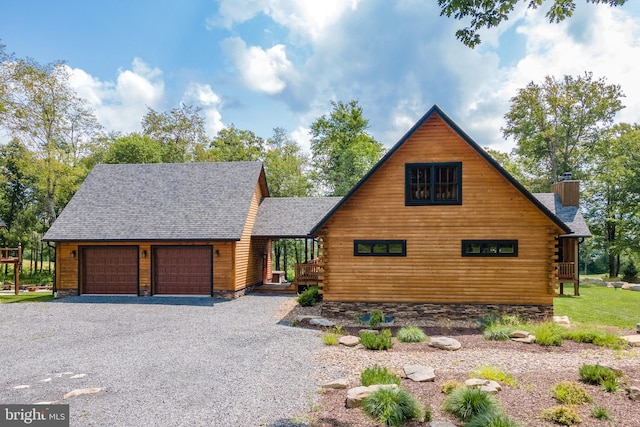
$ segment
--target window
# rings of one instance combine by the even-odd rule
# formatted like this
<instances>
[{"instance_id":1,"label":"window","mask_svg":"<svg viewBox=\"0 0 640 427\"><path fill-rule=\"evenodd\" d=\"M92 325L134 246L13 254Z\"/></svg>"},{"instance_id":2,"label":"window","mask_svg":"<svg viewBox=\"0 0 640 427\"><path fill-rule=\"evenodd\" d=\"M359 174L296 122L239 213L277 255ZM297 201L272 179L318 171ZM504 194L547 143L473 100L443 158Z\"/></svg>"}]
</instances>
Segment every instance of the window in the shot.
<instances>
[{"instance_id":1,"label":"window","mask_svg":"<svg viewBox=\"0 0 640 427\"><path fill-rule=\"evenodd\" d=\"M354 256L406 256L406 240L354 240Z\"/></svg>"},{"instance_id":2,"label":"window","mask_svg":"<svg viewBox=\"0 0 640 427\"><path fill-rule=\"evenodd\" d=\"M406 164L405 169L406 176L405 181L405 205L432 205L461 204L462 200L462 176L461 172L462 164L460 161L455 163L418 163Z\"/></svg>"},{"instance_id":3,"label":"window","mask_svg":"<svg viewBox=\"0 0 640 427\"><path fill-rule=\"evenodd\" d=\"M518 240L462 240L462 256L493 257L518 257Z\"/></svg>"}]
</instances>

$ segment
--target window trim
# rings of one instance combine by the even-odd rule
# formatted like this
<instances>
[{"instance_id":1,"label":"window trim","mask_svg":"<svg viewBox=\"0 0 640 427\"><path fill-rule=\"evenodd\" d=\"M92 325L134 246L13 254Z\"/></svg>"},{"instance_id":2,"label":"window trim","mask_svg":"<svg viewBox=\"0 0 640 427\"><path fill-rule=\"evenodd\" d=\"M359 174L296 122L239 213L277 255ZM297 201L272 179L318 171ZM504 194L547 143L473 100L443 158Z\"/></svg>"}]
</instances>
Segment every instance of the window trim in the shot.
<instances>
[{"instance_id":1,"label":"window trim","mask_svg":"<svg viewBox=\"0 0 640 427\"><path fill-rule=\"evenodd\" d=\"M461 245L461 255L464 257L518 257L518 239L476 239L474 240L462 240ZM502 244L509 244L513 245L514 251L509 253L500 253L498 250L494 253L484 252L481 251L477 253L469 253L464 250L466 246L474 243L479 244L482 249L482 245L496 245L497 248Z\"/></svg>"},{"instance_id":2,"label":"window trim","mask_svg":"<svg viewBox=\"0 0 640 427\"><path fill-rule=\"evenodd\" d=\"M380 257L378 256L402 257L406 257L406 240L385 240L368 239L364 240L354 240L354 256L365 256L365 257L369 256ZM402 251L399 253L395 253L389 252L389 244L400 244L402 247ZM371 253L364 253L358 252L358 245L362 245L360 244L371 245ZM377 253L373 252L373 246L383 244L387 246L386 252L381 253Z\"/></svg>"},{"instance_id":3,"label":"window trim","mask_svg":"<svg viewBox=\"0 0 640 427\"><path fill-rule=\"evenodd\" d=\"M450 205L462 205L462 162L424 162L420 163L405 163L405 206L427 206ZM435 192L435 172L437 167L456 167L455 176L457 184L457 192L455 200L435 200L434 196ZM411 199L411 170L420 168L423 169L430 168L430 200L420 199Z\"/></svg>"}]
</instances>

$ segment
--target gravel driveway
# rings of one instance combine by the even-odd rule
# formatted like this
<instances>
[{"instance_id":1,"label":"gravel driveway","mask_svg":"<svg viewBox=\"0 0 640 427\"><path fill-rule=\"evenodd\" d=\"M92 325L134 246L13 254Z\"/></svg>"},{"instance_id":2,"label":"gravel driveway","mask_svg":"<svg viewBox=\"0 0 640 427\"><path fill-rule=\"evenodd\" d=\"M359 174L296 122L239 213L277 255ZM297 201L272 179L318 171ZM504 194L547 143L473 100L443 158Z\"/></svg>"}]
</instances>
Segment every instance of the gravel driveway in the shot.
<instances>
[{"instance_id":1,"label":"gravel driveway","mask_svg":"<svg viewBox=\"0 0 640 427\"><path fill-rule=\"evenodd\" d=\"M193 297L107 297L87 296L67 298L48 303L7 304L0 306L0 403L28 404L45 401L70 404L72 426L294 426L317 400L317 388L312 375L312 354L322 346L316 331L277 324L279 307L290 300L291 296L249 295L232 301ZM64 399L62 397L73 389L102 388L101 392Z\"/></svg>"}]
</instances>

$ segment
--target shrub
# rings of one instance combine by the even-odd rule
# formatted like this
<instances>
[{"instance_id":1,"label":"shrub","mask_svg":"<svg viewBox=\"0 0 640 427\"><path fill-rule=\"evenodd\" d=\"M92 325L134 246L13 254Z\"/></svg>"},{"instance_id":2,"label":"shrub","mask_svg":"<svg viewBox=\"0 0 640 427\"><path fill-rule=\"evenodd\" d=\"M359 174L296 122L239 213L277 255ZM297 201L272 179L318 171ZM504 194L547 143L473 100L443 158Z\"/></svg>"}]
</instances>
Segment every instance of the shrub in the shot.
<instances>
[{"instance_id":1,"label":"shrub","mask_svg":"<svg viewBox=\"0 0 640 427\"><path fill-rule=\"evenodd\" d=\"M534 325L533 332L536 337L536 342L541 345L546 346L561 346L563 341L562 339L562 335L565 329L553 322L543 322L538 324Z\"/></svg>"},{"instance_id":2,"label":"shrub","mask_svg":"<svg viewBox=\"0 0 640 427\"><path fill-rule=\"evenodd\" d=\"M321 296L319 293L319 288L316 286L312 286L307 289L298 295L297 301L300 305L304 307L312 306L321 300Z\"/></svg>"},{"instance_id":3,"label":"shrub","mask_svg":"<svg viewBox=\"0 0 640 427\"><path fill-rule=\"evenodd\" d=\"M417 327L412 326L404 327L397 332L396 337L399 341L406 343L417 343L426 341L427 337L423 330Z\"/></svg>"},{"instance_id":4,"label":"shrub","mask_svg":"<svg viewBox=\"0 0 640 427\"><path fill-rule=\"evenodd\" d=\"M627 344L622 338L614 334L590 327L583 327L576 329L563 331L562 338L581 343L591 343L595 345L617 349L623 349Z\"/></svg>"},{"instance_id":5,"label":"shrub","mask_svg":"<svg viewBox=\"0 0 640 427\"><path fill-rule=\"evenodd\" d=\"M369 326L372 328L377 328L382 322L383 324L385 319L384 315L381 310L374 310L371 314L369 320Z\"/></svg>"},{"instance_id":6,"label":"shrub","mask_svg":"<svg viewBox=\"0 0 640 427\"><path fill-rule=\"evenodd\" d=\"M500 324L502 318L500 314L493 312L492 312L482 316L478 319L478 322L483 330L490 326L498 324Z\"/></svg>"},{"instance_id":7,"label":"shrub","mask_svg":"<svg viewBox=\"0 0 640 427\"><path fill-rule=\"evenodd\" d=\"M636 282L638 279L638 271L633 261L629 261L629 262L626 266L623 271L623 280L629 282Z\"/></svg>"},{"instance_id":8,"label":"shrub","mask_svg":"<svg viewBox=\"0 0 640 427\"><path fill-rule=\"evenodd\" d=\"M339 340L337 336L334 334L329 332L324 334L323 333L322 339L324 344L327 345L335 345L339 344Z\"/></svg>"},{"instance_id":9,"label":"shrub","mask_svg":"<svg viewBox=\"0 0 640 427\"><path fill-rule=\"evenodd\" d=\"M431 408L428 404L425 409L424 414L423 421L426 422L431 422L432 420L432 413Z\"/></svg>"},{"instance_id":10,"label":"shrub","mask_svg":"<svg viewBox=\"0 0 640 427\"><path fill-rule=\"evenodd\" d=\"M515 386L518 385L518 381L509 374L505 373L501 368L493 366L488 365L484 365L479 367L474 371L470 374L470 377L475 377L499 382L499 383L511 386Z\"/></svg>"},{"instance_id":11,"label":"shrub","mask_svg":"<svg viewBox=\"0 0 640 427\"><path fill-rule=\"evenodd\" d=\"M590 365L584 364L579 369L579 374L582 381L588 384L601 385L605 381L617 381L618 376L614 371L607 367L598 364L594 365Z\"/></svg>"},{"instance_id":12,"label":"shrub","mask_svg":"<svg viewBox=\"0 0 640 427\"><path fill-rule=\"evenodd\" d=\"M617 391L619 387L619 384L617 378L609 378L604 380L603 380L600 385L601 385L603 389L607 392L612 393Z\"/></svg>"},{"instance_id":13,"label":"shrub","mask_svg":"<svg viewBox=\"0 0 640 427\"><path fill-rule=\"evenodd\" d=\"M551 408L544 410L541 414L541 418L544 420L551 421L563 425L569 426L573 424L580 423L582 422L577 412L573 408L565 406L556 406L558 407Z\"/></svg>"},{"instance_id":14,"label":"shrub","mask_svg":"<svg viewBox=\"0 0 640 427\"><path fill-rule=\"evenodd\" d=\"M511 326L500 324L494 324L489 326L484 329L483 334L484 338L488 340L505 341L510 339L510 335L513 330Z\"/></svg>"},{"instance_id":15,"label":"shrub","mask_svg":"<svg viewBox=\"0 0 640 427\"><path fill-rule=\"evenodd\" d=\"M605 408L601 406L594 406L592 409L591 413L592 417L593 417L600 420L609 420L610 416Z\"/></svg>"},{"instance_id":16,"label":"shrub","mask_svg":"<svg viewBox=\"0 0 640 427\"><path fill-rule=\"evenodd\" d=\"M390 372L386 367L382 367L376 364L371 367L367 368L361 372L360 379L363 386L369 386L375 384L393 384L400 385L401 380L398 376Z\"/></svg>"},{"instance_id":17,"label":"shrub","mask_svg":"<svg viewBox=\"0 0 640 427\"><path fill-rule=\"evenodd\" d=\"M333 334L343 336L341 335L346 335L346 333L342 325L335 325L328 330L328 332L333 333Z\"/></svg>"},{"instance_id":18,"label":"shrub","mask_svg":"<svg viewBox=\"0 0 640 427\"><path fill-rule=\"evenodd\" d=\"M564 381L555 385L552 390L554 396L560 403L568 405L575 405L585 403L592 402L592 398L587 393L583 387L573 382L568 381Z\"/></svg>"},{"instance_id":19,"label":"shrub","mask_svg":"<svg viewBox=\"0 0 640 427\"><path fill-rule=\"evenodd\" d=\"M491 413L480 414L472 418L464 427L519 427L519 424L513 421L505 414L501 412L495 412Z\"/></svg>"},{"instance_id":20,"label":"shrub","mask_svg":"<svg viewBox=\"0 0 640 427\"><path fill-rule=\"evenodd\" d=\"M381 388L363 400L363 409L366 414L383 424L391 426L400 426L412 419L419 418L421 414L420 403L409 392L403 389L393 389Z\"/></svg>"},{"instance_id":21,"label":"shrub","mask_svg":"<svg viewBox=\"0 0 640 427\"><path fill-rule=\"evenodd\" d=\"M479 415L493 413L499 411L499 407L495 398L486 392L476 388L463 387L452 391L445 399L443 405L443 409L448 413L455 416L461 420L466 422Z\"/></svg>"},{"instance_id":22,"label":"shrub","mask_svg":"<svg viewBox=\"0 0 640 427\"><path fill-rule=\"evenodd\" d=\"M389 329L384 329L378 334L370 332L361 332L359 336L361 344L367 348L371 350L386 350L392 347L393 343L391 337L391 333Z\"/></svg>"},{"instance_id":23,"label":"shrub","mask_svg":"<svg viewBox=\"0 0 640 427\"><path fill-rule=\"evenodd\" d=\"M444 382L441 387L442 393L449 395L452 391L464 387L464 384L459 382L459 381L454 380L451 380Z\"/></svg>"}]
</instances>

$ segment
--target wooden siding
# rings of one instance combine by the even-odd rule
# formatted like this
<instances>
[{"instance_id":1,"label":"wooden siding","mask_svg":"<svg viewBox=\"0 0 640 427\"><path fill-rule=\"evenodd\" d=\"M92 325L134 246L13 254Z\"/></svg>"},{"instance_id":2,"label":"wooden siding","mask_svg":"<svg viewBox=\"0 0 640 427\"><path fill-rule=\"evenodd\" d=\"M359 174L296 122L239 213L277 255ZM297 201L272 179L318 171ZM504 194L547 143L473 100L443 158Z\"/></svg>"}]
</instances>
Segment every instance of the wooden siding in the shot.
<instances>
[{"instance_id":1,"label":"wooden siding","mask_svg":"<svg viewBox=\"0 0 640 427\"><path fill-rule=\"evenodd\" d=\"M323 293L325 301L469 303L551 304L555 289L555 249L557 235L563 231L497 171L440 118L434 114L352 196L318 232L322 242L321 256L324 267ZM462 162L462 204L454 206L405 206L405 164L416 162ZM518 257L462 257L461 252L462 239L518 239ZM407 257L356 257L353 252L353 241L360 239L381 239L406 240Z\"/></svg>"},{"instance_id":2,"label":"wooden siding","mask_svg":"<svg viewBox=\"0 0 640 427\"><path fill-rule=\"evenodd\" d=\"M262 182L258 182L256 186L243 232L240 241L236 242L236 260L235 264L236 270L235 289L238 290L250 285L258 283L262 283L263 257L267 245L265 239L252 239L251 235L257 214L260 202L265 195L265 188Z\"/></svg>"}]
</instances>

